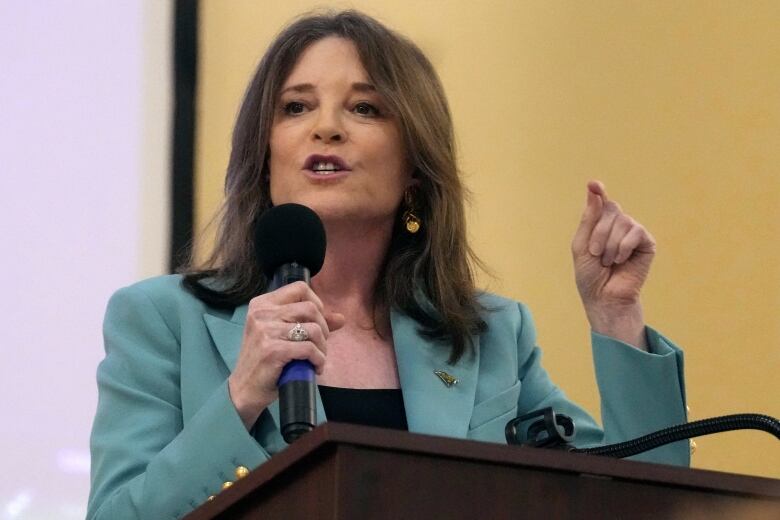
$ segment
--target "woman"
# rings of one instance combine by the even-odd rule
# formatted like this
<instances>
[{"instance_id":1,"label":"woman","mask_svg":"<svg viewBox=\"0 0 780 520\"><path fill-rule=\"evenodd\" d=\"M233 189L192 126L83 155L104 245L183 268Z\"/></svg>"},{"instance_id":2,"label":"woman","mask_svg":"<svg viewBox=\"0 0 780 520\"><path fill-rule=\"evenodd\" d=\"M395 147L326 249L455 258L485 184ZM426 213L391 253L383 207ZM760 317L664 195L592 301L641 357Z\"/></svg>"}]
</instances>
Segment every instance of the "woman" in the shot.
<instances>
[{"instance_id":1,"label":"woman","mask_svg":"<svg viewBox=\"0 0 780 520\"><path fill-rule=\"evenodd\" d=\"M465 239L463 192L455 164L451 120L443 90L430 63L414 45L359 12L305 17L287 28L269 48L248 88L236 125L226 183L226 197L216 249L206 265L179 276L158 277L118 291L109 304L105 324L106 357L98 369L100 399L92 436L93 468L89 518L175 518L187 512L286 446L279 433L276 383L283 366L293 359L309 359L317 371L319 419L355 421L431 434L503 442L504 423L519 414L549 406L576 419L578 446L620 440L685 420L681 351L643 323L639 294L655 250L651 235L609 200L601 183L588 183L586 208L572 245L577 283L590 324L606 432L551 383L541 365L532 321L524 305L475 290L470 265L474 258ZM272 206L289 202L308 205L322 217L329 239L324 266L309 287L300 282L268 293L253 256L252 229L256 218ZM653 451L646 459L687 465L687 448L678 444ZM376 398L387 404L378 418L354 405Z\"/></svg>"}]
</instances>

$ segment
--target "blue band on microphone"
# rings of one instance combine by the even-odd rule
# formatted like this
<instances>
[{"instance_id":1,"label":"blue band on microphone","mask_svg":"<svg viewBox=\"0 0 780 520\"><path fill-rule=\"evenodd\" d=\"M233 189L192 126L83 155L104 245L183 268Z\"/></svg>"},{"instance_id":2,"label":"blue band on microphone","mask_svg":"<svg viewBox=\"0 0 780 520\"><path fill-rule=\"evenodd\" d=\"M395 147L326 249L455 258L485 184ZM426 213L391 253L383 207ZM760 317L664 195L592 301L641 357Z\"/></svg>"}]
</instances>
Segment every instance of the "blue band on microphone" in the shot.
<instances>
[{"instance_id":1,"label":"blue band on microphone","mask_svg":"<svg viewBox=\"0 0 780 520\"><path fill-rule=\"evenodd\" d=\"M285 365L280 376L277 386L280 386L291 381L315 381L315 372L313 366L309 361L303 360L294 360Z\"/></svg>"}]
</instances>

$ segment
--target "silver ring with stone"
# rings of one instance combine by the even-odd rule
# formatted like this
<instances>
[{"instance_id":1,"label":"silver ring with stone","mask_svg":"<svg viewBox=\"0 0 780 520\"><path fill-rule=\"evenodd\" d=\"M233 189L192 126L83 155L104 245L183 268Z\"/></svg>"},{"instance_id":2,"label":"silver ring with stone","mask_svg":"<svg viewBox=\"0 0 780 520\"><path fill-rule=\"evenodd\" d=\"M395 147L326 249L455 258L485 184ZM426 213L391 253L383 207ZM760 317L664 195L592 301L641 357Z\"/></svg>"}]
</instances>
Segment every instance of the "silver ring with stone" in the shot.
<instances>
[{"instance_id":1,"label":"silver ring with stone","mask_svg":"<svg viewBox=\"0 0 780 520\"><path fill-rule=\"evenodd\" d=\"M300 322L297 322L295 326L291 328L286 337L291 341L299 342L302 341L306 341L310 338L306 330L301 324Z\"/></svg>"}]
</instances>

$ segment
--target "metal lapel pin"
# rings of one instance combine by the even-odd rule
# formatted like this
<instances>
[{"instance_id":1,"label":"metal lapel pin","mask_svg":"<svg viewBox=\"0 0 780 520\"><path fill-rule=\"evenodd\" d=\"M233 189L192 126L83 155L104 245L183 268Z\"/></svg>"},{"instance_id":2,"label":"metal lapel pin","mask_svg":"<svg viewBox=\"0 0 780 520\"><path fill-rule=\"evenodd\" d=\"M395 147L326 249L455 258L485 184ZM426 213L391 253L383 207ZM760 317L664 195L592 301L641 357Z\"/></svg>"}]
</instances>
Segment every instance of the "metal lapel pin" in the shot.
<instances>
[{"instance_id":1,"label":"metal lapel pin","mask_svg":"<svg viewBox=\"0 0 780 520\"><path fill-rule=\"evenodd\" d=\"M444 371L440 370L434 370L434 374L439 377L440 380L449 388L458 383L458 379L452 375L451 375Z\"/></svg>"}]
</instances>

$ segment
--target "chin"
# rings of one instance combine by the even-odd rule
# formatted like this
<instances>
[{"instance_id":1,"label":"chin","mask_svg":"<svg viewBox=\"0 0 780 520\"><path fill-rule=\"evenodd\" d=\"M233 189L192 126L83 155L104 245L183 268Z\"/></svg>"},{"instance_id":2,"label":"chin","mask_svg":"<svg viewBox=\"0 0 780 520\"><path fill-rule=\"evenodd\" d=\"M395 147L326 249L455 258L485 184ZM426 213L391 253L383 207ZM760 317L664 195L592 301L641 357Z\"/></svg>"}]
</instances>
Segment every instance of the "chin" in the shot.
<instances>
[{"instance_id":1,"label":"chin","mask_svg":"<svg viewBox=\"0 0 780 520\"><path fill-rule=\"evenodd\" d=\"M355 207L354 201L349 201L350 197L332 196L332 194L314 193L302 193L295 196L282 198L279 200L274 199L274 204L293 203L304 205L313 210L321 219L332 218L345 218L359 213L359 209Z\"/></svg>"},{"instance_id":2,"label":"chin","mask_svg":"<svg viewBox=\"0 0 780 520\"><path fill-rule=\"evenodd\" d=\"M356 229L362 229L364 233L367 226L383 226L390 222L391 226L395 214L394 210L383 212L377 210L380 208L351 205L335 205L313 202L311 205L305 204L313 210L321 219L326 226L331 225L341 225L346 224Z\"/></svg>"},{"instance_id":3,"label":"chin","mask_svg":"<svg viewBox=\"0 0 780 520\"><path fill-rule=\"evenodd\" d=\"M330 223L334 224L348 222L356 226L373 222L383 222L392 221L395 217L397 207L383 207L374 200L361 201L362 197L353 193L328 193L304 192L292 197L283 197L273 198L274 204L279 205L285 203L296 203L306 206L314 211L326 225Z\"/></svg>"},{"instance_id":4,"label":"chin","mask_svg":"<svg viewBox=\"0 0 780 520\"><path fill-rule=\"evenodd\" d=\"M370 217L365 210L361 210L360 208L348 207L341 205L336 206L328 204L323 204L315 202L311 204L304 204L311 208L325 223L332 222L355 221L359 221Z\"/></svg>"}]
</instances>

